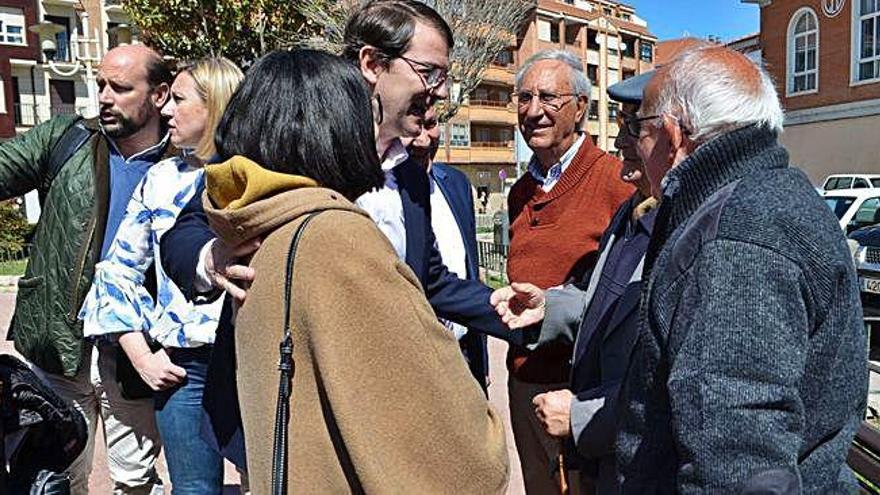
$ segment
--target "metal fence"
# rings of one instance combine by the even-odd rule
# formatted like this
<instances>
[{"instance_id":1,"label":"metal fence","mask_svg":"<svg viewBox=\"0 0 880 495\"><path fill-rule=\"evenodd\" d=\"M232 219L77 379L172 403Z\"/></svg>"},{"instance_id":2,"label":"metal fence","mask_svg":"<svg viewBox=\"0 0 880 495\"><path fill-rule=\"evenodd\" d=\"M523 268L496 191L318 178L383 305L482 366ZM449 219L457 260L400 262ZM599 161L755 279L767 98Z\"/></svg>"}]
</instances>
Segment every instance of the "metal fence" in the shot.
<instances>
[{"instance_id":1,"label":"metal fence","mask_svg":"<svg viewBox=\"0 0 880 495\"><path fill-rule=\"evenodd\" d=\"M491 242L477 241L479 265L489 271L497 272L502 275L506 275L507 260L509 252L509 248L507 245L497 244Z\"/></svg>"},{"instance_id":2,"label":"metal fence","mask_svg":"<svg viewBox=\"0 0 880 495\"><path fill-rule=\"evenodd\" d=\"M4 248L0 247L0 262L7 262L27 259L30 255L32 244L25 244L19 249L12 249Z\"/></svg>"}]
</instances>

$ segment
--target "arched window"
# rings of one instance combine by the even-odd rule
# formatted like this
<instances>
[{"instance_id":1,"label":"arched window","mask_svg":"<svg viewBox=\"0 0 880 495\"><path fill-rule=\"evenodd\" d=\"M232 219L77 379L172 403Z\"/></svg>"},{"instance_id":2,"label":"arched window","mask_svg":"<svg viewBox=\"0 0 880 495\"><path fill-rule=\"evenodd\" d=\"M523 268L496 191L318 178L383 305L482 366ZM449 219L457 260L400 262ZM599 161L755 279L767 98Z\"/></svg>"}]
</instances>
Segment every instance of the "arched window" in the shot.
<instances>
[{"instance_id":1,"label":"arched window","mask_svg":"<svg viewBox=\"0 0 880 495\"><path fill-rule=\"evenodd\" d=\"M819 35L818 20L814 10L805 7L797 11L793 16L789 25L788 34L788 67L787 88L789 94L794 94L817 91L818 82L818 55Z\"/></svg>"}]
</instances>

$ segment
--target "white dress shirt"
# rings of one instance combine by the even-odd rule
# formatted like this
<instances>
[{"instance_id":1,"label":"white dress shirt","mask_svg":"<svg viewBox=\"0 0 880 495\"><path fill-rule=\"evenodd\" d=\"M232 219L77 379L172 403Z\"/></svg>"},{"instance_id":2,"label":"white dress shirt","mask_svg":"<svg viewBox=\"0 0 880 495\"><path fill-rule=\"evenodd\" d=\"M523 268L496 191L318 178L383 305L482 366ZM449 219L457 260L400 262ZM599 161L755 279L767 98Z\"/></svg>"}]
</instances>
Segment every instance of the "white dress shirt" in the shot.
<instances>
[{"instance_id":1,"label":"white dress shirt","mask_svg":"<svg viewBox=\"0 0 880 495\"><path fill-rule=\"evenodd\" d=\"M371 218L391 243L400 259L406 261L406 237L403 207L393 170L409 157L406 149L399 140L395 139L385 154L382 165L382 169L385 174L385 183L382 188L363 194L356 200L356 204L369 214Z\"/></svg>"},{"instance_id":2,"label":"white dress shirt","mask_svg":"<svg viewBox=\"0 0 880 495\"><path fill-rule=\"evenodd\" d=\"M433 176L429 175L431 191L430 196L432 217L431 222L442 261L450 272L462 279L467 278L466 252L462 234L455 217L444 195L434 180ZM459 324L441 319L444 324L452 331L459 340L467 333L467 328Z\"/></svg>"}]
</instances>

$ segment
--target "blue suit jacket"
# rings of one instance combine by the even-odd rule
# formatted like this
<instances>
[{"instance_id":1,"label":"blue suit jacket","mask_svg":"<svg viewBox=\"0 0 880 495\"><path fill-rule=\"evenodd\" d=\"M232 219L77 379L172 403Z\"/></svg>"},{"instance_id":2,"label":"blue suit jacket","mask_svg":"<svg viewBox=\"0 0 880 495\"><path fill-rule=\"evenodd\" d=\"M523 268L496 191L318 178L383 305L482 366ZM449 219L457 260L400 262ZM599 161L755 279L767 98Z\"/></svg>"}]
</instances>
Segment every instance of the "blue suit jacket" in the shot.
<instances>
[{"instance_id":1,"label":"blue suit jacket","mask_svg":"<svg viewBox=\"0 0 880 495\"><path fill-rule=\"evenodd\" d=\"M465 277L469 280L479 280L479 273L477 253L475 216L471 186L465 174L454 168L442 163L434 163L430 173L441 192L449 205L455 219L464 244L466 255L466 272ZM487 388L486 377L488 373L487 335L470 330L461 340L460 344L465 355L472 373L483 388Z\"/></svg>"}]
</instances>

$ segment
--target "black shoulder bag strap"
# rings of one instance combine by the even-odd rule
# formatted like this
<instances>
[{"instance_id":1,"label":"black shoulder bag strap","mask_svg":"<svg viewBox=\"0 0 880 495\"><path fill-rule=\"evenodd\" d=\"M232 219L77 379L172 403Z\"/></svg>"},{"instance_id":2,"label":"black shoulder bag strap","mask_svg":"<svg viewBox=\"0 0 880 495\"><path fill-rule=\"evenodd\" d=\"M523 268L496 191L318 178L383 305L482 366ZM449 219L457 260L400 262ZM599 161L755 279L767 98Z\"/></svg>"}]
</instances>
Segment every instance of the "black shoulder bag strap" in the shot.
<instances>
[{"instance_id":1,"label":"black shoulder bag strap","mask_svg":"<svg viewBox=\"0 0 880 495\"><path fill-rule=\"evenodd\" d=\"M49 157L48 168L49 173L43 186L40 192L41 205L53 181L65 164L93 135L97 131L87 128L83 122L82 117L79 117L64 133L54 146Z\"/></svg>"},{"instance_id":2,"label":"black shoulder bag strap","mask_svg":"<svg viewBox=\"0 0 880 495\"><path fill-rule=\"evenodd\" d=\"M286 262L286 274L284 288L284 331L283 338L280 344L280 359L278 367L280 374L274 432L273 460L272 473L272 495L287 495L288 424L290 413L290 405L291 387L295 369L295 364L293 358L293 345L290 316L290 294L293 278L293 271L297 248L307 226L320 212L311 214L300 224L292 238Z\"/></svg>"}]
</instances>

